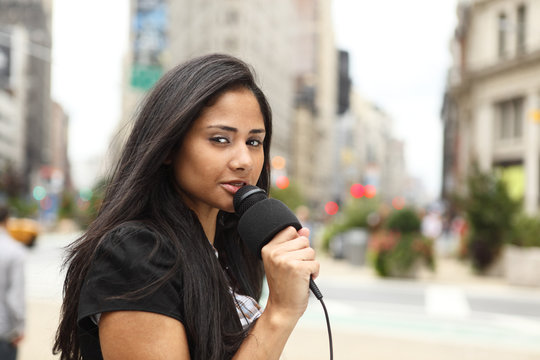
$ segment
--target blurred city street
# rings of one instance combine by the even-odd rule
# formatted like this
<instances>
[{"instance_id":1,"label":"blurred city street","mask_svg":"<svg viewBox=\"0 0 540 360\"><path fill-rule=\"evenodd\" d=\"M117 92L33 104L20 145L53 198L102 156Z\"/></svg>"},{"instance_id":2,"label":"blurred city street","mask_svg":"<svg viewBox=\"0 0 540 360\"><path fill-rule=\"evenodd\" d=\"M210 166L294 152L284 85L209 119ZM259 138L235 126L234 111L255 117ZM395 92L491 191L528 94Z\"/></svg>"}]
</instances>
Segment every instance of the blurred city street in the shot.
<instances>
[{"instance_id":1,"label":"blurred city street","mask_svg":"<svg viewBox=\"0 0 540 360\"><path fill-rule=\"evenodd\" d=\"M376 277L370 267L352 265L342 260L336 260L320 255L321 275L316 281L323 294L329 313L332 328L335 359L395 359L398 353L400 359L540 359L540 288L508 287L502 279L473 276L467 266L449 258L439 259L436 274L422 273L418 280L384 280ZM61 299L62 276L60 270L62 247L75 238L78 234L44 234L29 255L27 265L28 326L25 340L21 346L19 360L55 359L51 352ZM323 310L317 300L313 298L287 345L282 359L329 359L328 340Z\"/></svg>"},{"instance_id":2,"label":"blurred city street","mask_svg":"<svg viewBox=\"0 0 540 360\"><path fill-rule=\"evenodd\" d=\"M229 151L240 137L207 142L231 156L215 174L221 176L218 187L234 189L258 177L270 197L282 201L311 232L311 245L319 250L321 269L317 282L329 312L335 359L477 359L503 360L540 359L540 153L540 33L539 28L540 0L380 0L376 1L308 0L238 1L162 0L76 1L70 0L0 1L0 206L9 209L9 233L20 242L31 246L26 265L27 325L18 360L53 359L52 347L59 320L64 274L61 268L66 246L81 235L76 230L94 221L102 204L114 204L111 194L138 204L120 218L111 213L107 221L168 218L147 209L167 209L151 188L174 172L175 191L185 194L180 180L193 172L182 170L184 134L177 129L196 129L204 114L237 86L222 86L207 98L191 96L210 79L190 70L190 81L146 97L169 81L184 62L216 53L232 56L248 64L265 99L258 104L264 119L263 139L264 163L250 167L250 175L224 175L238 153ZM327 324L321 304L313 297L285 347L282 359L329 359ZM135 172L125 178L123 160L145 153L130 163L149 179L147 186ZM137 179L137 196L113 189L126 178ZM185 162L204 169L208 160L220 167L220 156ZM245 121L236 126L209 126L239 133ZM171 104L171 111L145 111L161 104ZM185 257L202 264L196 252ZM142 161L155 152L156 162ZM137 129L143 123L149 137ZM192 112L182 108L196 104ZM205 294L216 286L207 285Z\"/></svg>"}]
</instances>

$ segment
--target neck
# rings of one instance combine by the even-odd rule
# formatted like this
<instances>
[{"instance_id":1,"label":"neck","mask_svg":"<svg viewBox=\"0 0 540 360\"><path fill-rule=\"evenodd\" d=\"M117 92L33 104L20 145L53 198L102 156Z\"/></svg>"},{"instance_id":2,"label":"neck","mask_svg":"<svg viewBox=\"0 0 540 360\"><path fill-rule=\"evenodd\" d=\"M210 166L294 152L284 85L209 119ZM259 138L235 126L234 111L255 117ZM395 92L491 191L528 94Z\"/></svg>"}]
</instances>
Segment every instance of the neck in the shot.
<instances>
[{"instance_id":1,"label":"neck","mask_svg":"<svg viewBox=\"0 0 540 360\"><path fill-rule=\"evenodd\" d=\"M214 243L215 234L216 230L216 225L218 210L216 209L217 210L211 212L208 214L200 214L196 212L202 227L207 238L209 242L213 245Z\"/></svg>"}]
</instances>

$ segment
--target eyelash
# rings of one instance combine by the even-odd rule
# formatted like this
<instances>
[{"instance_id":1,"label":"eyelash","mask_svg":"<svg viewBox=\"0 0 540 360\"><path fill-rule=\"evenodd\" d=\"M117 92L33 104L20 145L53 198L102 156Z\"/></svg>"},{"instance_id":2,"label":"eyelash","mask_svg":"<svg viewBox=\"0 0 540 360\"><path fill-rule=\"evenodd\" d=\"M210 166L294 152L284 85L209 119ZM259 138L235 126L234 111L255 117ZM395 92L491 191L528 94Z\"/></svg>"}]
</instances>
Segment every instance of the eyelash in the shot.
<instances>
[{"instance_id":1,"label":"eyelash","mask_svg":"<svg viewBox=\"0 0 540 360\"><path fill-rule=\"evenodd\" d=\"M222 136L218 136L210 138L210 141L215 142L219 144L225 144L230 142L231 141L227 138ZM250 145L256 147L262 146L263 142L263 141L256 139L251 139L246 142ZM252 144L255 143L257 144Z\"/></svg>"},{"instance_id":2,"label":"eyelash","mask_svg":"<svg viewBox=\"0 0 540 360\"><path fill-rule=\"evenodd\" d=\"M210 138L210 141L215 142L219 144L229 143L229 139L225 137L221 136L217 136L215 137Z\"/></svg>"}]
</instances>

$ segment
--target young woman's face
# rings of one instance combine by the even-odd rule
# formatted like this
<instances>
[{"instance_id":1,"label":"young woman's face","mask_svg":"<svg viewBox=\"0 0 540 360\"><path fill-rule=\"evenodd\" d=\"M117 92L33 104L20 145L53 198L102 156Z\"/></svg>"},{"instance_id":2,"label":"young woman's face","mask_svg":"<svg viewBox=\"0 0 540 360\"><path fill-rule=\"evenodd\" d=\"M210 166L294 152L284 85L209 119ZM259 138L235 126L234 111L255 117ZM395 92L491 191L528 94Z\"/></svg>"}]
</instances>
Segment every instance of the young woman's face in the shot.
<instances>
[{"instance_id":1,"label":"young woman's face","mask_svg":"<svg viewBox=\"0 0 540 360\"><path fill-rule=\"evenodd\" d=\"M201 217L212 211L218 209L234 213L233 198L236 191L243 185L255 185L260 177L264 161L263 141L265 136L265 129L264 120L257 100L250 90L242 88L227 91L217 98L213 105L206 107L186 135L185 139L173 161L176 182L187 205Z\"/></svg>"}]
</instances>

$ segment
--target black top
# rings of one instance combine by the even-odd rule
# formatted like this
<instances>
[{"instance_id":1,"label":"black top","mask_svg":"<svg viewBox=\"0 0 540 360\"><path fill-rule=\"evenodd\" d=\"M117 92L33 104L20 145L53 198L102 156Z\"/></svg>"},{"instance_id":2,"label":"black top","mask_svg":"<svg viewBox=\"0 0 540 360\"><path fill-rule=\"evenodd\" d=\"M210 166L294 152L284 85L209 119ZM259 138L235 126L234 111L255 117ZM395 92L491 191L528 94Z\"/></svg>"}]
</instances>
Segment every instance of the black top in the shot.
<instances>
[{"instance_id":1,"label":"black top","mask_svg":"<svg viewBox=\"0 0 540 360\"><path fill-rule=\"evenodd\" d=\"M102 359L97 325L92 319L92 315L113 311L129 310L144 311L162 314L183 321L182 290L182 282L180 274L175 274L170 280L159 286L151 286L141 292L135 292L142 288L153 283L168 272L174 264L175 256L171 246L164 241L158 242L157 234L140 224L132 222L120 226L105 235L90 266L88 273L83 284L79 301L78 316L78 328L81 354L85 360Z\"/></svg>"}]
</instances>

